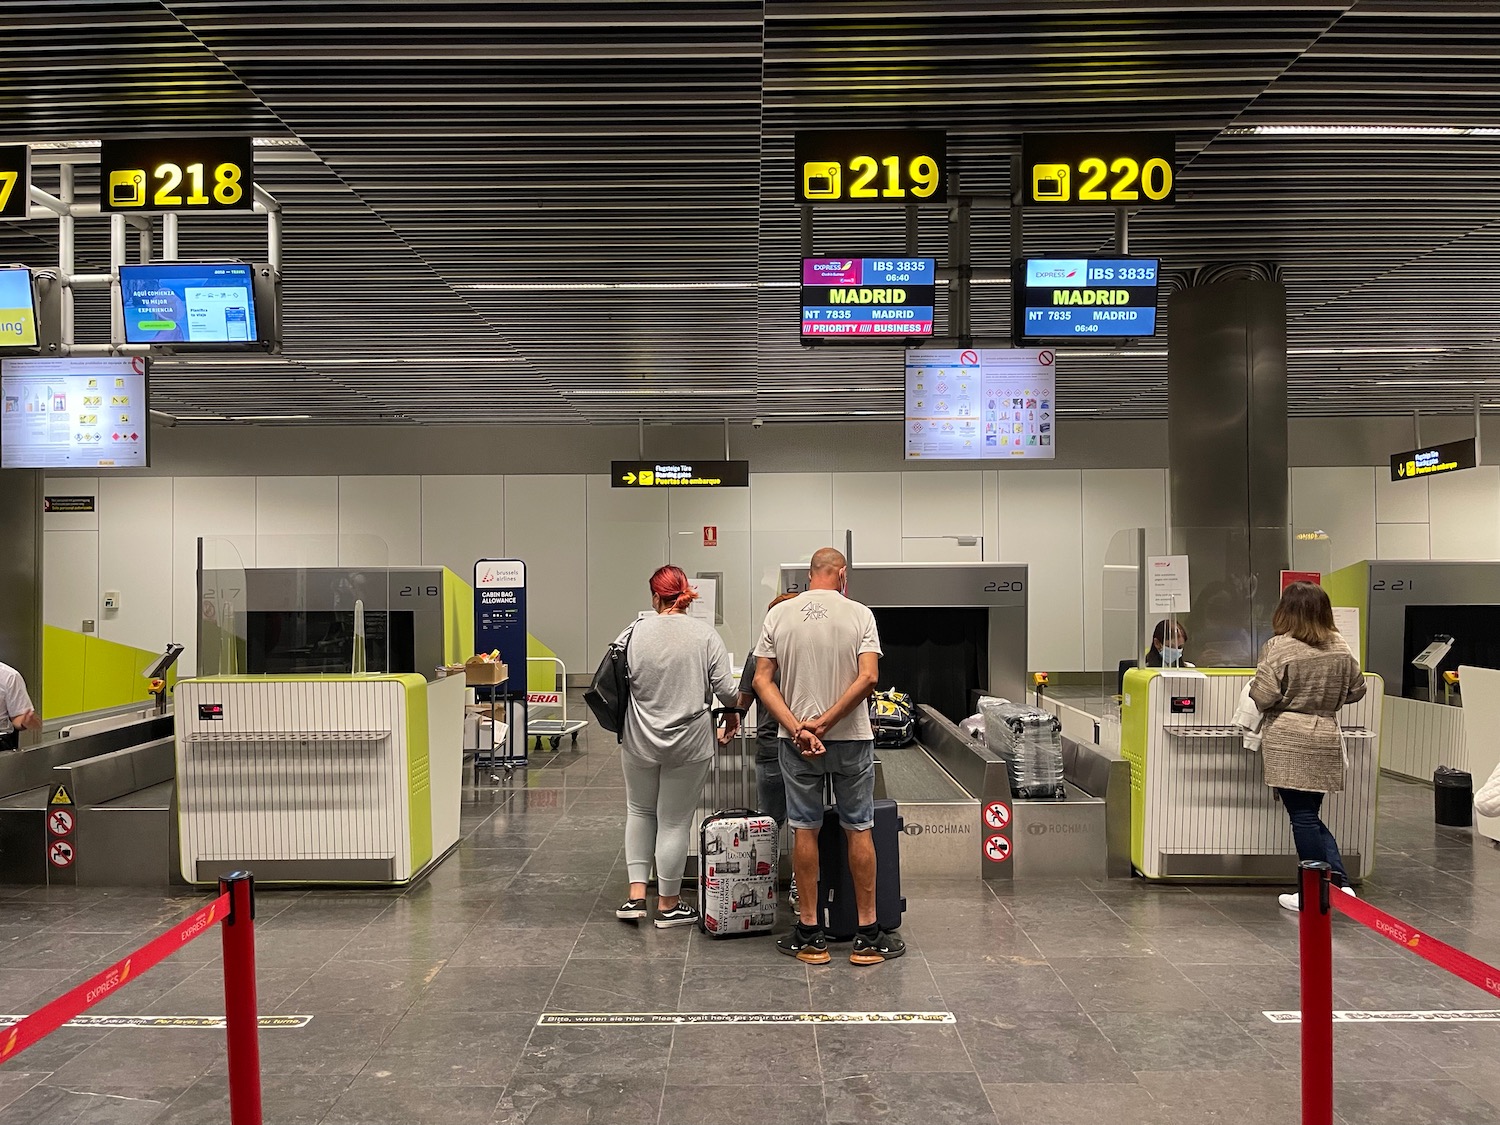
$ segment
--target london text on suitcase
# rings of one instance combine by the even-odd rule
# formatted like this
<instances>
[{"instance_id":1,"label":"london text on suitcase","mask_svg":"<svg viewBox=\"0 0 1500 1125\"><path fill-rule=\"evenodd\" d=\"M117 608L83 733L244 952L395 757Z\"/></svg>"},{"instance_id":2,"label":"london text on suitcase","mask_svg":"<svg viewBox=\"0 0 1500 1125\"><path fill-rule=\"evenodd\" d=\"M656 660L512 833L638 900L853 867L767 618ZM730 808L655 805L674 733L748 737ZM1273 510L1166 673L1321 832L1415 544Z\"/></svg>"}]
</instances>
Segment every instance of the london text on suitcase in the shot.
<instances>
[{"instance_id":1,"label":"london text on suitcase","mask_svg":"<svg viewBox=\"0 0 1500 1125\"><path fill-rule=\"evenodd\" d=\"M848 858L847 843L836 809L828 809L819 836L819 882L818 893L819 921L830 940L852 940L858 927L858 915ZM873 838L876 855L876 907L877 923L883 931L895 931L900 927L906 906L901 890L900 863L900 842L903 823L895 800L879 799L874 802Z\"/></svg>"},{"instance_id":2,"label":"london text on suitcase","mask_svg":"<svg viewBox=\"0 0 1500 1125\"><path fill-rule=\"evenodd\" d=\"M745 808L718 812L704 819L700 830L699 875L700 928L706 935L716 938L770 933L776 916L777 826L772 818Z\"/></svg>"}]
</instances>

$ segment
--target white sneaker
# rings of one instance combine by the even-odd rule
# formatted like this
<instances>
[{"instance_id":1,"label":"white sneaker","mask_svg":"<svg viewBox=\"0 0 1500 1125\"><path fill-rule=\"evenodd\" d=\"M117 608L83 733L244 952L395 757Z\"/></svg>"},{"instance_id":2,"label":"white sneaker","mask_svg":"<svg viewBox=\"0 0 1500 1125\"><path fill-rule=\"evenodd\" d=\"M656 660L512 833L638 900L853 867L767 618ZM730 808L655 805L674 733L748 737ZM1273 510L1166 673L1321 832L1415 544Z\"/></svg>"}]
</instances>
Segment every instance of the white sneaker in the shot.
<instances>
[{"instance_id":1,"label":"white sneaker","mask_svg":"<svg viewBox=\"0 0 1500 1125\"><path fill-rule=\"evenodd\" d=\"M1358 898L1358 896L1352 887L1346 885L1340 888L1338 888L1351 897Z\"/></svg>"},{"instance_id":2,"label":"white sneaker","mask_svg":"<svg viewBox=\"0 0 1500 1125\"><path fill-rule=\"evenodd\" d=\"M1298 913L1300 909L1299 895L1295 893L1283 893L1278 896L1278 901L1281 908Z\"/></svg>"}]
</instances>

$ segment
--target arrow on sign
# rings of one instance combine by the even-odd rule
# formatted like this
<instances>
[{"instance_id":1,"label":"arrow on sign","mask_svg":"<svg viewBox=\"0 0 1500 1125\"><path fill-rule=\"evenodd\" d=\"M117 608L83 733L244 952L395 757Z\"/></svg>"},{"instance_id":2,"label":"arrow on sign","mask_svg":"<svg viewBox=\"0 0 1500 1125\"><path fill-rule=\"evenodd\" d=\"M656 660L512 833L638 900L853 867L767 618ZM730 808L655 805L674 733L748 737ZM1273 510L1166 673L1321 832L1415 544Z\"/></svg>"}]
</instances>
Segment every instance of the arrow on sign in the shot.
<instances>
[{"instance_id":1,"label":"arrow on sign","mask_svg":"<svg viewBox=\"0 0 1500 1125\"><path fill-rule=\"evenodd\" d=\"M1405 477L1405 463L1399 463L1397 469L1398 477Z\"/></svg>"},{"instance_id":2,"label":"arrow on sign","mask_svg":"<svg viewBox=\"0 0 1500 1125\"><path fill-rule=\"evenodd\" d=\"M636 482L637 478L636 474L633 471L625 474L623 478L626 483L630 483L632 484Z\"/></svg>"}]
</instances>

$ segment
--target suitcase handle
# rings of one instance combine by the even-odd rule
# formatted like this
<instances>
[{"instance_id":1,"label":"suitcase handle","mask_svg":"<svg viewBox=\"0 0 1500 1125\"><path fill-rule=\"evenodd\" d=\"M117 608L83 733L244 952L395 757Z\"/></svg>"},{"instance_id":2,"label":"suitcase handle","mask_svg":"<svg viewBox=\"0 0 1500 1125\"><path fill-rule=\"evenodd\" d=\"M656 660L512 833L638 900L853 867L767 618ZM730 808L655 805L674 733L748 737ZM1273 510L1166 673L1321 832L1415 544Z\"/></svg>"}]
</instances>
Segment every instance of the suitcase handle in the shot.
<instances>
[{"instance_id":1,"label":"suitcase handle","mask_svg":"<svg viewBox=\"0 0 1500 1125\"><path fill-rule=\"evenodd\" d=\"M710 709L710 715L715 718L726 715L732 714L742 717L748 713L748 708L730 707L722 707Z\"/></svg>"},{"instance_id":2,"label":"suitcase handle","mask_svg":"<svg viewBox=\"0 0 1500 1125\"><path fill-rule=\"evenodd\" d=\"M746 808L735 808L733 809L721 809L714 813L709 819L714 819L722 817L738 816L752 816L761 815L757 810Z\"/></svg>"}]
</instances>

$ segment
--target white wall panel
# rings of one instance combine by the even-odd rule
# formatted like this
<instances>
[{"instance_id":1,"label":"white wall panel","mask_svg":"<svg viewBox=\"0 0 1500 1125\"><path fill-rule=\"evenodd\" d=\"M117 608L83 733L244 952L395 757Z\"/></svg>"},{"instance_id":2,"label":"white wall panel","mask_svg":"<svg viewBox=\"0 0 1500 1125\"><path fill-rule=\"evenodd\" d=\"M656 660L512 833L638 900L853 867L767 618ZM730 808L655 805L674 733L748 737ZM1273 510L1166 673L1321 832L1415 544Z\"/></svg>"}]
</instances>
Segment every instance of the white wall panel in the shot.
<instances>
[{"instance_id":1,"label":"white wall panel","mask_svg":"<svg viewBox=\"0 0 1500 1125\"><path fill-rule=\"evenodd\" d=\"M256 480L255 527L259 565L263 567L330 567L338 565L338 509L339 477L261 477Z\"/></svg>"},{"instance_id":2,"label":"white wall panel","mask_svg":"<svg viewBox=\"0 0 1500 1125\"><path fill-rule=\"evenodd\" d=\"M1429 525L1424 522L1415 524L1385 523L1377 524L1377 553L1375 557L1382 560L1423 560L1431 558Z\"/></svg>"},{"instance_id":3,"label":"white wall panel","mask_svg":"<svg viewBox=\"0 0 1500 1125\"><path fill-rule=\"evenodd\" d=\"M1476 469L1430 478L1428 482L1430 503L1430 539L1432 559L1468 560L1500 560L1500 466L1481 466Z\"/></svg>"},{"instance_id":4,"label":"white wall panel","mask_svg":"<svg viewBox=\"0 0 1500 1125\"><path fill-rule=\"evenodd\" d=\"M1035 670L1074 670L1084 667L1082 484L1081 473L1076 470L1022 470L1000 472L998 480L1000 540L1000 560L1029 563L1028 668Z\"/></svg>"},{"instance_id":5,"label":"white wall panel","mask_svg":"<svg viewBox=\"0 0 1500 1125\"><path fill-rule=\"evenodd\" d=\"M506 476L504 503L506 556L526 561L528 588L528 631L555 651L568 664L570 672L587 673L596 665L598 653L590 661L587 643L587 588L588 508L585 477L557 475Z\"/></svg>"},{"instance_id":6,"label":"white wall panel","mask_svg":"<svg viewBox=\"0 0 1500 1125\"><path fill-rule=\"evenodd\" d=\"M246 477L180 477L173 480L172 575L172 638L187 647L178 665L182 675L197 674L196 641L200 608L197 585L197 539L212 539L206 561L211 565L255 567L258 557L256 548L257 480Z\"/></svg>"},{"instance_id":7,"label":"white wall panel","mask_svg":"<svg viewBox=\"0 0 1500 1125\"><path fill-rule=\"evenodd\" d=\"M99 616L99 532L90 530L44 531L43 624L79 633L85 619L97 620Z\"/></svg>"},{"instance_id":8,"label":"white wall panel","mask_svg":"<svg viewBox=\"0 0 1500 1125\"><path fill-rule=\"evenodd\" d=\"M984 532L984 471L957 471L905 472L901 474L901 533L904 539L962 535L979 537Z\"/></svg>"},{"instance_id":9,"label":"white wall panel","mask_svg":"<svg viewBox=\"0 0 1500 1125\"><path fill-rule=\"evenodd\" d=\"M447 567L472 585L474 563L479 559L505 557L504 538L504 478L497 475L481 476L427 476L421 478L421 561L423 565Z\"/></svg>"},{"instance_id":10,"label":"white wall panel","mask_svg":"<svg viewBox=\"0 0 1500 1125\"><path fill-rule=\"evenodd\" d=\"M64 531L97 530L99 525L96 501L96 511L83 513L43 512L43 531ZM45 496L89 496L97 498L99 491L99 478L67 477L46 477L45 482Z\"/></svg>"},{"instance_id":11,"label":"white wall panel","mask_svg":"<svg viewBox=\"0 0 1500 1125\"><path fill-rule=\"evenodd\" d=\"M833 482L833 500L835 544L842 549L845 530L853 533L854 565L901 561L901 540L902 536L901 473L836 473Z\"/></svg>"},{"instance_id":12,"label":"white wall panel","mask_svg":"<svg viewBox=\"0 0 1500 1125\"><path fill-rule=\"evenodd\" d=\"M340 566L413 566L421 564L421 478L416 476L339 477L338 503L339 561Z\"/></svg>"},{"instance_id":13,"label":"white wall panel","mask_svg":"<svg viewBox=\"0 0 1500 1125\"><path fill-rule=\"evenodd\" d=\"M1376 549L1375 514L1375 469L1366 467L1293 468L1290 475L1290 508L1294 533L1321 530L1328 534L1333 570L1370 558Z\"/></svg>"},{"instance_id":14,"label":"white wall panel","mask_svg":"<svg viewBox=\"0 0 1500 1125\"><path fill-rule=\"evenodd\" d=\"M1104 655L1104 596L1103 567L1108 549L1116 534L1132 528L1158 528L1166 525L1167 483L1165 471L1160 469L1137 469L1133 470L1084 470L1081 476L1082 502L1081 516L1083 543L1082 586L1084 645L1084 670L1110 670L1117 666L1117 661L1106 661Z\"/></svg>"},{"instance_id":15,"label":"white wall panel","mask_svg":"<svg viewBox=\"0 0 1500 1125\"><path fill-rule=\"evenodd\" d=\"M110 641L148 650L162 650L170 641L187 642L176 634L173 610L174 564L174 491L172 479L160 477L112 477L101 480L99 511L99 636ZM103 591L118 591L122 599L119 611L103 610Z\"/></svg>"},{"instance_id":16,"label":"white wall panel","mask_svg":"<svg viewBox=\"0 0 1500 1125\"><path fill-rule=\"evenodd\" d=\"M999 472L994 470L983 472L982 516L983 520L983 551L984 559L992 561L1000 561L999 502Z\"/></svg>"},{"instance_id":17,"label":"white wall panel","mask_svg":"<svg viewBox=\"0 0 1500 1125\"><path fill-rule=\"evenodd\" d=\"M1393 523L1398 524L1427 523L1429 519L1429 481L1425 479L1391 481L1388 469L1383 467L1376 469L1376 517L1378 523Z\"/></svg>"},{"instance_id":18,"label":"white wall panel","mask_svg":"<svg viewBox=\"0 0 1500 1125\"><path fill-rule=\"evenodd\" d=\"M753 474L750 479L751 525L752 531L810 531L830 534L833 524L833 473L787 473L783 474Z\"/></svg>"},{"instance_id":19,"label":"white wall panel","mask_svg":"<svg viewBox=\"0 0 1500 1125\"><path fill-rule=\"evenodd\" d=\"M723 624L718 628L725 643L737 660L749 650L752 640L751 617L758 628L762 614L753 611L750 587L751 550L749 490L743 489L682 489L668 493L669 532L668 557L691 577L703 573L721 573L723 586ZM703 527L715 526L718 546L703 546Z\"/></svg>"},{"instance_id":20,"label":"white wall panel","mask_svg":"<svg viewBox=\"0 0 1500 1125\"><path fill-rule=\"evenodd\" d=\"M647 583L651 574L667 561L668 525L668 493L660 489L614 489L607 474L587 477L588 531L587 572L587 653L597 662L607 646L637 613L652 608ZM593 672L591 666L569 670L584 673Z\"/></svg>"}]
</instances>

